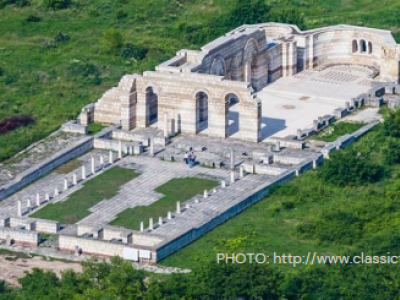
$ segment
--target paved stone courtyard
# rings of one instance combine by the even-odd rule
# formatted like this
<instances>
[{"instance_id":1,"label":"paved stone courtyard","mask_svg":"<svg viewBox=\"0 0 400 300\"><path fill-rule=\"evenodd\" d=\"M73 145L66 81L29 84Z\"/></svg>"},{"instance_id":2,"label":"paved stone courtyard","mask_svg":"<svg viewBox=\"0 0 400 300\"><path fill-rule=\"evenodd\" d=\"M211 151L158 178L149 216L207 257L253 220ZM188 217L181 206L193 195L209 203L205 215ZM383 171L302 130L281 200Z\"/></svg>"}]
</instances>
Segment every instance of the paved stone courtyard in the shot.
<instances>
[{"instance_id":1,"label":"paved stone courtyard","mask_svg":"<svg viewBox=\"0 0 400 300\"><path fill-rule=\"evenodd\" d=\"M257 94L263 103L262 122L262 135L264 139L271 136L282 137L296 134L296 130L312 127L312 122L320 116L328 114L332 114L333 110L339 107L345 107L345 103L351 100L351 98L367 92L371 87L373 71L369 68L360 66L342 66L336 66L328 67L321 70L310 70L304 71L292 77L284 77L269 85Z\"/></svg>"}]
</instances>

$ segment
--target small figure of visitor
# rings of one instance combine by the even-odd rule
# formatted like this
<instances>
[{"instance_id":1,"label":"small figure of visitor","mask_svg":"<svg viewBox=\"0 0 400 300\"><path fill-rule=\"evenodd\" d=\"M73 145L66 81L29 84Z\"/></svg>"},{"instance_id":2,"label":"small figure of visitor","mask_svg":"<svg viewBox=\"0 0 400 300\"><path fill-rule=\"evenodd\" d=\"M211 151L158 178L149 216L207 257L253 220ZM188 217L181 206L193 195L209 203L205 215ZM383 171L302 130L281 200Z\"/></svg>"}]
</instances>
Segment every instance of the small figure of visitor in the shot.
<instances>
[{"instance_id":1,"label":"small figure of visitor","mask_svg":"<svg viewBox=\"0 0 400 300\"><path fill-rule=\"evenodd\" d=\"M184 159L183 159L186 164L188 164L188 154L187 151L184 155Z\"/></svg>"}]
</instances>

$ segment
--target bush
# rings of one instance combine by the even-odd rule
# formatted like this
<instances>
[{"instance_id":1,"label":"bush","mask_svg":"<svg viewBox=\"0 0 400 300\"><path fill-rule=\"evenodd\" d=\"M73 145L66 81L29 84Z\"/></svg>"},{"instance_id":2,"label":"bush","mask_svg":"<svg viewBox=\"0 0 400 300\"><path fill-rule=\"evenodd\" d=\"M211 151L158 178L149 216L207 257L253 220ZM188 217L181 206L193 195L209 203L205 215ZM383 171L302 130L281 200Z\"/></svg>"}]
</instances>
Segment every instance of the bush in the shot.
<instances>
[{"instance_id":1,"label":"bush","mask_svg":"<svg viewBox=\"0 0 400 300\"><path fill-rule=\"evenodd\" d=\"M119 20L126 18L128 16L127 12L126 12L122 10L118 10L116 13L116 19Z\"/></svg>"},{"instance_id":2,"label":"bush","mask_svg":"<svg viewBox=\"0 0 400 300\"><path fill-rule=\"evenodd\" d=\"M23 126L27 126L35 121L31 115L19 115L17 116L7 117L1 120L0 121L0 135L16 129L19 127Z\"/></svg>"},{"instance_id":3,"label":"bush","mask_svg":"<svg viewBox=\"0 0 400 300\"><path fill-rule=\"evenodd\" d=\"M0 0L0 9L3 8L8 5L14 5L18 7L23 7L31 5L29 4L31 3L27 0Z\"/></svg>"},{"instance_id":4,"label":"bush","mask_svg":"<svg viewBox=\"0 0 400 300\"><path fill-rule=\"evenodd\" d=\"M30 16L27 16L25 20L28 22L40 22L41 20L41 18L37 16L33 15L28 15Z\"/></svg>"},{"instance_id":5,"label":"bush","mask_svg":"<svg viewBox=\"0 0 400 300\"><path fill-rule=\"evenodd\" d=\"M93 64L89 63L75 62L68 67L68 72L71 77L77 79L75 80L87 82L95 85L99 85L101 82L101 73L97 66Z\"/></svg>"},{"instance_id":6,"label":"bush","mask_svg":"<svg viewBox=\"0 0 400 300\"><path fill-rule=\"evenodd\" d=\"M120 52L124 44L124 40L122 34L114 28L110 28L104 35L102 42L106 53L116 55Z\"/></svg>"},{"instance_id":7,"label":"bush","mask_svg":"<svg viewBox=\"0 0 400 300\"><path fill-rule=\"evenodd\" d=\"M120 56L126 59L132 58L136 60L141 60L145 58L148 52L148 49L141 46L135 46L132 44L130 43L126 43L121 52Z\"/></svg>"},{"instance_id":8,"label":"bush","mask_svg":"<svg viewBox=\"0 0 400 300\"><path fill-rule=\"evenodd\" d=\"M68 8L71 4L71 0L44 0L44 5L49 8L55 10Z\"/></svg>"},{"instance_id":9,"label":"bush","mask_svg":"<svg viewBox=\"0 0 400 300\"><path fill-rule=\"evenodd\" d=\"M326 182L341 186L352 185L359 186L368 183L376 182L382 179L387 171L384 168L371 160L368 153L361 154L354 150L346 150L344 151L340 151L332 154L331 160L326 161L322 167L318 171L320 177Z\"/></svg>"},{"instance_id":10,"label":"bush","mask_svg":"<svg viewBox=\"0 0 400 300\"><path fill-rule=\"evenodd\" d=\"M55 37L55 39L54 37L55 42L62 42L67 41L69 40L69 36L68 35L61 32L58 32Z\"/></svg>"},{"instance_id":11,"label":"bush","mask_svg":"<svg viewBox=\"0 0 400 300\"><path fill-rule=\"evenodd\" d=\"M4 70L0 67L0 75L1 77L4 73Z\"/></svg>"},{"instance_id":12,"label":"bush","mask_svg":"<svg viewBox=\"0 0 400 300\"><path fill-rule=\"evenodd\" d=\"M385 116L384 119L383 128L382 133L383 131L384 136L396 137L400 137L400 109L396 109L398 110L388 112Z\"/></svg>"}]
</instances>

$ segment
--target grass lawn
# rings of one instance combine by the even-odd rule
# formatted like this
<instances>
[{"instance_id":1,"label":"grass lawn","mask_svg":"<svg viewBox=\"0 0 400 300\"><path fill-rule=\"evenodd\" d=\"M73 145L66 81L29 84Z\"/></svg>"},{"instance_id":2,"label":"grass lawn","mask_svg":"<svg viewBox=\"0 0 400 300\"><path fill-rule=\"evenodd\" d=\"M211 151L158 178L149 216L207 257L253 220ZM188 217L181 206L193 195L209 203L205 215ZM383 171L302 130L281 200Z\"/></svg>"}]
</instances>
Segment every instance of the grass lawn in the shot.
<instances>
[{"instance_id":1,"label":"grass lawn","mask_svg":"<svg viewBox=\"0 0 400 300\"><path fill-rule=\"evenodd\" d=\"M109 199L115 196L121 186L140 175L133 170L118 167L114 167L96 177L86 182L83 188L73 193L65 202L50 204L31 215L31 217L58 221L63 224L73 224L82 219L90 214L88 209L104 199Z\"/></svg>"},{"instance_id":2,"label":"grass lawn","mask_svg":"<svg viewBox=\"0 0 400 300\"><path fill-rule=\"evenodd\" d=\"M99 132L106 127L106 126L99 124L94 123L90 123L88 127L88 134L90 135L94 135Z\"/></svg>"},{"instance_id":3,"label":"grass lawn","mask_svg":"<svg viewBox=\"0 0 400 300\"><path fill-rule=\"evenodd\" d=\"M126 210L119 214L117 218L110 223L112 225L117 225L125 227L125 228L139 230L140 228L140 222L144 221L146 227L148 224L149 218L153 218L154 222L157 222L160 216L166 217L168 211L172 211L176 210L176 202L179 201L183 202L198 194L202 194L204 190L209 190L219 185L217 181L190 177L189 178L177 179L173 179L164 184L156 189L157 192L166 195L156 202L148 206L140 206Z\"/></svg>"},{"instance_id":4,"label":"grass lawn","mask_svg":"<svg viewBox=\"0 0 400 300\"><path fill-rule=\"evenodd\" d=\"M81 161L77 159L73 159L57 168L53 171L54 173L61 174L67 174L78 168L82 166L82 161Z\"/></svg>"},{"instance_id":5,"label":"grass lawn","mask_svg":"<svg viewBox=\"0 0 400 300\"><path fill-rule=\"evenodd\" d=\"M311 137L311 139L314 139L323 141L328 142L333 142L339 137L356 131L365 125L367 125L361 122L356 122L352 123L348 122L337 122L323 130L324 131L320 132L316 135Z\"/></svg>"}]
</instances>

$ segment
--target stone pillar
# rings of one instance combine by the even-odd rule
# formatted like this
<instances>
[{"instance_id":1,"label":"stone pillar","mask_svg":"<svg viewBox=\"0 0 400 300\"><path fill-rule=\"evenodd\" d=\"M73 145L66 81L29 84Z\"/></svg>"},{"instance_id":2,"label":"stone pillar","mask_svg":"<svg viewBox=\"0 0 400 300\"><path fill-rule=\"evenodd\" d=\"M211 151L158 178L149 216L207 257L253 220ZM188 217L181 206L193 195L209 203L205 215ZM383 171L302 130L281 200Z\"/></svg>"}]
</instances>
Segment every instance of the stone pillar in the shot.
<instances>
[{"instance_id":1,"label":"stone pillar","mask_svg":"<svg viewBox=\"0 0 400 300\"><path fill-rule=\"evenodd\" d=\"M153 218L149 218L149 229L152 230L154 229L153 220Z\"/></svg>"},{"instance_id":2,"label":"stone pillar","mask_svg":"<svg viewBox=\"0 0 400 300\"><path fill-rule=\"evenodd\" d=\"M50 199L49 193L46 193L45 196L45 200L47 201L51 200Z\"/></svg>"},{"instance_id":3,"label":"stone pillar","mask_svg":"<svg viewBox=\"0 0 400 300\"><path fill-rule=\"evenodd\" d=\"M103 169L104 167L104 158L102 154L100 157L100 169Z\"/></svg>"},{"instance_id":4,"label":"stone pillar","mask_svg":"<svg viewBox=\"0 0 400 300\"><path fill-rule=\"evenodd\" d=\"M296 169L298 170L295 170L295 175L298 176L300 175L300 170Z\"/></svg>"},{"instance_id":5,"label":"stone pillar","mask_svg":"<svg viewBox=\"0 0 400 300\"><path fill-rule=\"evenodd\" d=\"M75 256L79 256L80 254L79 246L76 245L74 248L74 254Z\"/></svg>"},{"instance_id":6,"label":"stone pillar","mask_svg":"<svg viewBox=\"0 0 400 300\"><path fill-rule=\"evenodd\" d=\"M180 214L181 212L181 208L180 203L178 200L176 206L177 204L177 213Z\"/></svg>"},{"instance_id":7,"label":"stone pillar","mask_svg":"<svg viewBox=\"0 0 400 300\"><path fill-rule=\"evenodd\" d=\"M204 195L203 196L204 198L208 198L208 191L206 190L204 190Z\"/></svg>"},{"instance_id":8,"label":"stone pillar","mask_svg":"<svg viewBox=\"0 0 400 300\"><path fill-rule=\"evenodd\" d=\"M350 110L351 109L350 104L351 103L347 101L346 103L345 101L345 106L347 110Z\"/></svg>"},{"instance_id":9,"label":"stone pillar","mask_svg":"<svg viewBox=\"0 0 400 300\"><path fill-rule=\"evenodd\" d=\"M244 176L244 170L242 165L241 164L239 171L240 169L240 178L242 179Z\"/></svg>"},{"instance_id":10,"label":"stone pillar","mask_svg":"<svg viewBox=\"0 0 400 300\"><path fill-rule=\"evenodd\" d=\"M313 120L313 129L314 131L318 131L319 129L319 125L318 120Z\"/></svg>"},{"instance_id":11,"label":"stone pillar","mask_svg":"<svg viewBox=\"0 0 400 300\"><path fill-rule=\"evenodd\" d=\"M160 215L159 219L159 223L158 221L160 227L163 223L163 219Z\"/></svg>"},{"instance_id":12,"label":"stone pillar","mask_svg":"<svg viewBox=\"0 0 400 300\"><path fill-rule=\"evenodd\" d=\"M123 142L119 141L118 152L118 158L121 159L122 159L122 143Z\"/></svg>"},{"instance_id":13,"label":"stone pillar","mask_svg":"<svg viewBox=\"0 0 400 300\"><path fill-rule=\"evenodd\" d=\"M167 137L168 137L168 116L166 112L164 115L164 136Z\"/></svg>"},{"instance_id":14,"label":"stone pillar","mask_svg":"<svg viewBox=\"0 0 400 300\"><path fill-rule=\"evenodd\" d=\"M91 160L91 171L92 175L95 174L95 159L92 155Z\"/></svg>"},{"instance_id":15,"label":"stone pillar","mask_svg":"<svg viewBox=\"0 0 400 300\"><path fill-rule=\"evenodd\" d=\"M149 154L150 156L154 156L154 140L153 136L150 140Z\"/></svg>"},{"instance_id":16,"label":"stone pillar","mask_svg":"<svg viewBox=\"0 0 400 300\"><path fill-rule=\"evenodd\" d=\"M231 149L230 154L230 167L232 171L235 167L235 160L234 151L235 150Z\"/></svg>"},{"instance_id":17,"label":"stone pillar","mask_svg":"<svg viewBox=\"0 0 400 300\"><path fill-rule=\"evenodd\" d=\"M68 190L68 180L66 177L64 180L64 191Z\"/></svg>"},{"instance_id":18,"label":"stone pillar","mask_svg":"<svg viewBox=\"0 0 400 300\"><path fill-rule=\"evenodd\" d=\"M191 206L187 203L185 206L185 209L189 209L190 207Z\"/></svg>"},{"instance_id":19,"label":"stone pillar","mask_svg":"<svg viewBox=\"0 0 400 300\"><path fill-rule=\"evenodd\" d=\"M77 175L75 172L73 175L73 185L77 185Z\"/></svg>"},{"instance_id":20,"label":"stone pillar","mask_svg":"<svg viewBox=\"0 0 400 300\"><path fill-rule=\"evenodd\" d=\"M225 180L222 180L221 183L221 187L224 188L226 187L226 183Z\"/></svg>"},{"instance_id":21,"label":"stone pillar","mask_svg":"<svg viewBox=\"0 0 400 300\"><path fill-rule=\"evenodd\" d=\"M17 202L17 213L18 217L22 217L22 203L21 199L18 199Z\"/></svg>"},{"instance_id":22,"label":"stone pillar","mask_svg":"<svg viewBox=\"0 0 400 300\"><path fill-rule=\"evenodd\" d=\"M172 215L171 211L169 211L167 217L167 219L171 220L172 219Z\"/></svg>"},{"instance_id":23,"label":"stone pillar","mask_svg":"<svg viewBox=\"0 0 400 300\"><path fill-rule=\"evenodd\" d=\"M31 199L29 198L27 198L27 207L30 212L32 206Z\"/></svg>"},{"instance_id":24,"label":"stone pillar","mask_svg":"<svg viewBox=\"0 0 400 300\"><path fill-rule=\"evenodd\" d=\"M143 232L144 232L144 222L141 222L140 225L140 231Z\"/></svg>"},{"instance_id":25,"label":"stone pillar","mask_svg":"<svg viewBox=\"0 0 400 300\"><path fill-rule=\"evenodd\" d=\"M217 189L215 187L213 190L213 194L216 194L217 193Z\"/></svg>"},{"instance_id":26,"label":"stone pillar","mask_svg":"<svg viewBox=\"0 0 400 300\"><path fill-rule=\"evenodd\" d=\"M313 160L313 169L316 169L317 167L317 160Z\"/></svg>"},{"instance_id":27,"label":"stone pillar","mask_svg":"<svg viewBox=\"0 0 400 300\"><path fill-rule=\"evenodd\" d=\"M36 193L36 206L40 206L40 194L38 193Z\"/></svg>"},{"instance_id":28,"label":"stone pillar","mask_svg":"<svg viewBox=\"0 0 400 300\"><path fill-rule=\"evenodd\" d=\"M302 140L302 130L301 129L297 129L297 140Z\"/></svg>"},{"instance_id":29,"label":"stone pillar","mask_svg":"<svg viewBox=\"0 0 400 300\"><path fill-rule=\"evenodd\" d=\"M12 244L12 240L9 234L8 236L7 234L6 239L6 246L11 246Z\"/></svg>"},{"instance_id":30,"label":"stone pillar","mask_svg":"<svg viewBox=\"0 0 400 300\"><path fill-rule=\"evenodd\" d=\"M280 141L275 141L275 145L274 150L276 151L280 151Z\"/></svg>"},{"instance_id":31,"label":"stone pillar","mask_svg":"<svg viewBox=\"0 0 400 300\"><path fill-rule=\"evenodd\" d=\"M109 164L113 164L114 162L113 153L110 149L109 156Z\"/></svg>"},{"instance_id":32,"label":"stone pillar","mask_svg":"<svg viewBox=\"0 0 400 300\"><path fill-rule=\"evenodd\" d=\"M308 67L309 69L313 69L314 65L314 39L313 35L311 35L309 36L308 51Z\"/></svg>"},{"instance_id":33,"label":"stone pillar","mask_svg":"<svg viewBox=\"0 0 400 300\"><path fill-rule=\"evenodd\" d=\"M82 167L82 180L85 180L86 178L86 167L84 164Z\"/></svg>"},{"instance_id":34,"label":"stone pillar","mask_svg":"<svg viewBox=\"0 0 400 300\"><path fill-rule=\"evenodd\" d=\"M235 181L235 174L232 170L231 172L231 183L234 183Z\"/></svg>"},{"instance_id":35,"label":"stone pillar","mask_svg":"<svg viewBox=\"0 0 400 300\"><path fill-rule=\"evenodd\" d=\"M55 197L59 195L59 193L58 188L55 188L54 195Z\"/></svg>"}]
</instances>

